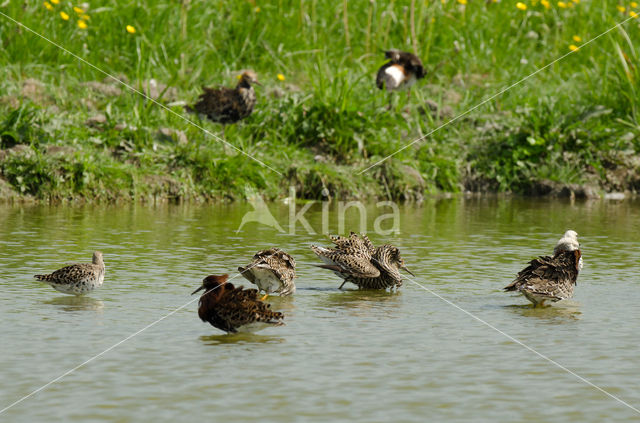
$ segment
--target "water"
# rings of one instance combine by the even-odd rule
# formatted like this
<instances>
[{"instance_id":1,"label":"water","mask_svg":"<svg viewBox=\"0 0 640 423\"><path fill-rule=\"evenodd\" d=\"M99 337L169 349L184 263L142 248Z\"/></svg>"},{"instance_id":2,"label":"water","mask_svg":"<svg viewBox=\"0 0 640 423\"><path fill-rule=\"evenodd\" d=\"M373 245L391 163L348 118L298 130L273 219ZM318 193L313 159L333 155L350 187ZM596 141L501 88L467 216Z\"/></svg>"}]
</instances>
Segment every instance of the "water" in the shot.
<instances>
[{"instance_id":1,"label":"water","mask_svg":"<svg viewBox=\"0 0 640 423\"><path fill-rule=\"evenodd\" d=\"M8 405L170 313L174 313L0 415L0 420L15 422L50 421L192 421L198 418L224 422L269 421L457 422L538 421L571 422L640 421L640 414L549 362L435 295L439 295L635 407L640 408L638 334L640 323L640 202L554 202L510 199L445 199L400 207L400 234L385 237L370 234L375 244L389 241L399 246L408 266L428 291L406 280L399 293L336 290L340 282L332 273L310 266L317 261L308 246L328 243L322 234L309 234L298 224L296 236L252 223L235 233L249 205L92 207L0 206L0 319L2 323L0 409ZM198 320L195 302L175 311L195 298L189 295L207 274L235 273L236 266L247 264L255 250L277 244L298 259L297 293L289 298L270 297L273 308L285 312L287 325L250 335L229 336ZM570 227L579 233L585 262L573 300L545 309L532 309L525 298L500 292L533 256L550 253L556 240ZM33 274L51 271L70 261L89 262L93 249L103 250L107 270L104 286L85 298L68 297L32 279ZM306 213L311 227L319 231L323 222L320 206ZM286 229L287 205L270 205L272 211ZM359 228L356 214L348 215L345 228ZM327 227L334 233L338 224L331 214ZM370 229L377 207L368 207Z\"/></svg>"}]
</instances>

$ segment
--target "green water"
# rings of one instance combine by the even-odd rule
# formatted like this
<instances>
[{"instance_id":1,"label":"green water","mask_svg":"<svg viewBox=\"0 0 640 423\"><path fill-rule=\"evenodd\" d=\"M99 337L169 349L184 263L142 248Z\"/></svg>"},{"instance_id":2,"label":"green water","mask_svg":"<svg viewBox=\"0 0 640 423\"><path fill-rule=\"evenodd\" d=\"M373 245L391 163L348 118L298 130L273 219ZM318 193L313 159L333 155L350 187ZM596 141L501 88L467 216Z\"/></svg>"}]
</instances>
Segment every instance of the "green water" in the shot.
<instances>
[{"instance_id":1,"label":"green water","mask_svg":"<svg viewBox=\"0 0 640 423\"><path fill-rule=\"evenodd\" d=\"M398 293L336 290L341 283L332 273L310 266L317 262L308 245L328 243L322 233L310 234L298 224L292 235L287 224L288 204L269 205L286 233L252 223L235 232L251 204L207 206L48 207L0 206L0 318L2 327L0 353L1 409L193 300L190 294L207 274L235 273L260 248L277 245L294 255L298 262L297 293L289 298L270 297L273 308L285 312L287 326L268 329L255 335L229 336L200 321L193 302L1 414L0 420L15 422L52 421L243 421L482 422L581 422L640 421L640 414L458 309L444 299L511 336L636 408L640 407L638 333L640 326L640 202L553 202L511 199L446 199L399 207L399 234L379 236L371 228L379 208L369 205L367 227L374 243L392 242L399 247L409 267L426 290L407 279ZM533 256L550 253L556 240L569 228L579 232L584 261L574 299L550 308L532 309L524 298L500 291ZM103 251L107 268L104 287L80 299L64 295L32 279L34 274L52 271L68 262L88 262L94 249ZM324 223L331 233L339 228L334 208L324 217L319 205L305 215L312 229L320 233ZM345 229L360 228L355 211L347 216Z\"/></svg>"}]
</instances>

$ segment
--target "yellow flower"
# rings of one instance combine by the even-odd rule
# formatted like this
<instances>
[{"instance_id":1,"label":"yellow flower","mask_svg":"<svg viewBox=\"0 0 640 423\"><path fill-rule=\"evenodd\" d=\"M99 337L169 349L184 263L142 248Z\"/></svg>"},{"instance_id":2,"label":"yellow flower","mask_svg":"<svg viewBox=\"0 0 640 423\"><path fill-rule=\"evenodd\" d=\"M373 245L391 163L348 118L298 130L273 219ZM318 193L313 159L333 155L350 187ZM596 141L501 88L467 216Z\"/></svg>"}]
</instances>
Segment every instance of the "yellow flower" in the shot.
<instances>
[{"instance_id":1,"label":"yellow flower","mask_svg":"<svg viewBox=\"0 0 640 423\"><path fill-rule=\"evenodd\" d=\"M630 5L632 8L636 8L638 7L638 3L634 1L635 2L631 2Z\"/></svg>"},{"instance_id":2,"label":"yellow flower","mask_svg":"<svg viewBox=\"0 0 640 423\"><path fill-rule=\"evenodd\" d=\"M59 4L59 0L50 0L51 3L56 5Z\"/></svg>"},{"instance_id":3,"label":"yellow flower","mask_svg":"<svg viewBox=\"0 0 640 423\"><path fill-rule=\"evenodd\" d=\"M463 5L466 5L468 3L467 0L457 0L458 2L459 3Z\"/></svg>"},{"instance_id":4,"label":"yellow flower","mask_svg":"<svg viewBox=\"0 0 640 423\"><path fill-rule=\"evenodd\" d=\"M80 29L86 29L87 27L87 25L85 21L83 20L78 20L77 24Z\"/></svg>"},{"instance_id":5,"label":"yellow flower","mask_svg":"<svg viewBox=\"0 0 640 423\"><path fill-rule=\"evenodd\" d=\"M285 76L284 75L279 73L278 75L277 73L277 79L281 81L284 81L285 80Z\"/></svg>"},{"instance_id":6,"label":"yellow flower","mask_svg":"<svg viewBox=\"0 0 640 423\"><path fill-rule=\"evenodd\" d=\"M260 7L255 7L254 10L255 13L259 13L261 11Z\"/></svg>"},{"instance_id":7,"label":"yellow flower","mask_svg":"<svg viewBox=\"0 0 640 423\"><path fill-rule=\"evenodd\" d=\"M55 8L48 2L46 0L44 3L45 8L46 8L51 11L52 10Z\"/></svg>"},{"instance_id":8,"label":"yellow flower","mask_svg":"<svg viewBox=\"0 0 640 423\"><path fill-rule=\"evenodd\" d=\"M66 13L62 11L60 13L60 17L64 20L66 21L69 20L69 15Z\"/></svg>"},{"instance_id":9,"label":"yellow flower","mask_svg":"<svg viewBox=\"0 0 640 423\"><path fill-rule=\"evenodd\" d=\"M129 33L134 34L136 31L135 27L134 27L131 25L127 25L126 27L126 31Z\"/></svg>"},{"instance_id":10,"label":"yellow flower","mask_svg":"<svg viewBox=\"0 0 640 423\"><path fill-rule=\"evenodd\" d=\"M575 35L571 38L576 42L578 42L578 43L582 41L582 39L579 35Z\"/></svg>"},{"instance_id":11,"label":"yellow flower","mask_svg":"<svg viewBox=\"0 0 640 423\"><path fill-rule=\"evenodd\" d=\"M549 1L547 0L541 0L540 2L546 9L550 9L551 6Z\"/></svg>"},{"instance_id":12,"label":"yellow flower","mask_svg":"<svg viewBox=\"0 0 640 423\"><path fill-rule=\"evenodd\" d=\"M83 14L84 12L85 11L81 8L76 6L77 7L73 7L73 10L78 14Z\"/></svg>"},{"instance_id":13,"label":"yellow flower","mask_svg":"<svg viewBox=\"0 0 640 423\"><path fill-rule=\"evenodd\" d=\"M518 9L523 11L527 9L527 5L521 2L516 3L516 5Z\"/></svg>"},{"instance_id":14,"label":"yellow flower","mask_svg":"<svg viewBox=\"0 0 640 423\"><path fill-rule=\"evenodd\" d=\"M580 0L572 0L574 3L579 4L580 2Z\"/></svg>"},{"instance_id":15,"label":"yellow flower","mask_svg":"<svg viewBox=\"0 0 640 423\"><path fill-rule=\"evenodd\" d=\"M86 21L90 20L90 16L86 14L82 14L80 17L81 19Z\"/></svg>"},{"instance_id":16,"label":"yellow flower","mask_svg":"<svg viewBox=\"0 0 640 423\"><path fill-rule=\"evenodd\" d=\"M563 8L567 8L567 4L565 2L561 1L560 1L557 3L558 7Z\"/></svg>"},{"instance_id":17,"label":"yellow flower","mask_svg":"<svg viewBox=\"0 0 640 423\"><path fill-rule=\"evenodd\" d=\"M571 44L569 47L570 50L572 51L576 51L580 48L575 45Z\"/></svg>"},{"instance_id":18,"label":"yellow flower","mask_svg":"<svg viewBox=\"0 0 640 423\"><path fill-rule=\"evenodd\" d=\"M630 11L629 14L632 18L637 18L639 16L638 13L634 12L635 11Z\"/></svg>"},{"instance_id":19,"label":"yellow flower","mask_svg":"<svg viewBox=\"0 0 640 423\"><path fill-rule=\"evenodd\" d=\"M617 5L619 6L616 6L618 11L622 13L624 13L626 10L627 9L623 6L621 5Z\"/></svg>"}]
</instances>

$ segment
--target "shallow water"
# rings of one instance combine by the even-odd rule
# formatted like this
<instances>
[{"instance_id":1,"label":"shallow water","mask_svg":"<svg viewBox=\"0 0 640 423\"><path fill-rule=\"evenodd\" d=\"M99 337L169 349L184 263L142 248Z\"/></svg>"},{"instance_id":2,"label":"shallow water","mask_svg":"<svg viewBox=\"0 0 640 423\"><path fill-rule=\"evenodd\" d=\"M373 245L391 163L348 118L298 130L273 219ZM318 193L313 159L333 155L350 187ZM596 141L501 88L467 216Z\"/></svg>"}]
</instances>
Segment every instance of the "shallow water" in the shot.
<instances>
[{"instance_id":1,"label":"shallow water","mask_svg":"<svg viewBox=\"0 0 640 423\"><path fill-rule=\"evenodd\" d=\"M47 421L192 421L198 418L224 422L386 421L566 422L640 421L640 414L508 338L507 334L636 408L640 407L638 335L640 324L640 202L558 202L511 199L445 199L400 207L400 235L379 236L372 232L376 206L369 206L367 228L374 243L391 242L398 245L421 287L407 280L397 293L339 290L340 281L331 273L317 268L309 244L328 244L324 235L308 233L298 224L295 236L252 223L235 232L251 205L90 207L0 206L0 316L2 327L0 409L10 404L163 317L174 313L1 414L0 420L16 422ZM269 297L273 308L285 312L287 326L270 328L257 334L226 335L198 319L192 290L210 273L235 273L237 266L247 264L254 251L276 244L297 257L298 264L297 293L289 298ZM585 264L573 299L546 309L532 309L523 297L500 292L532 257L550 253L556 240L570 227L579 233ZM32 279L33 274L51 271L71 261L89 262L94 248L103 251L107 268L104 286L86 297L68 297ZM324 225L320 206L306 213L310 226L319 233ZM288 205L271 204L273 214L287 231ZM359 229L357 215L349 214L345 227ZM331 209L327 228L334 234L338 227ZM505 332L500 333L456 307Z\"/></svg>"}]
</instances>

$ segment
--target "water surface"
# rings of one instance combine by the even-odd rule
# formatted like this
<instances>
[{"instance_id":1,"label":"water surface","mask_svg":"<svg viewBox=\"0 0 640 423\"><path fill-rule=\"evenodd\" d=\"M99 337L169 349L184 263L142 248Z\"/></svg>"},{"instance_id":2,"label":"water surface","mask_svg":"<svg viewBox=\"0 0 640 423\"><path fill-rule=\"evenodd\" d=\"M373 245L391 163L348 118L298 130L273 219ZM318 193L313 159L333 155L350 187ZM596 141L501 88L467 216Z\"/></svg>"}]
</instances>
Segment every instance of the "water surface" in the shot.
<instances>
[{"instance_id":1,"label":"water surface","mask_svg":"<svg viewBox=\"0 0 640 423\"><path fill-rule=\"evenodd\" d=\"M227 335L198 320L195 303L190 304L0 415L1 420L16 422L49 421L192 421L198 418L227 422L264 421L462 422L529 421L579 422L640 421L640 415L444 301L439 295L630 404L640 408L638 334L640 323L640 202L575 202L456 198L400 207L400 234L385 236L370 234L374 243L390 242L399 246L416 280L433 293L409 281L396 293L336 289L341 283L332 273L311 266L317 262L308 245L328 243L323 234L309 234L298 224L295 235L250 223L236 232L250 205L180 206L88 206L82 207L0 206L0 316L2 327L0 409L196 298L189 295L207 274L236 273L258 249L277 245L294 255L298 262L297 293L289 298L270 297L273 308L285 312L287 324L251 335ZM551 252L556 240L570 227L579 233L585 262L573 299L550 308L532 309L523 297L500 292L530 258ZM52 271L68 262L89 262L94 248L103 251L107 268L104 287L83 298L66 296L33 279L33 274ZM313 207L306 215L311 227L320 233L323 225L322 207ZM271 204L272 213L287 231L288 205ZM356 213L348 214L345 228L360 228ZM379 208L367 207L369 233ZM330 213L327 227L336 233L337 221Z\"/></svg>"}]
</instances>

